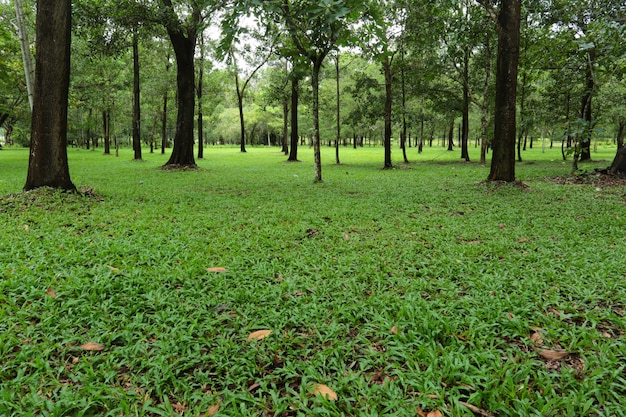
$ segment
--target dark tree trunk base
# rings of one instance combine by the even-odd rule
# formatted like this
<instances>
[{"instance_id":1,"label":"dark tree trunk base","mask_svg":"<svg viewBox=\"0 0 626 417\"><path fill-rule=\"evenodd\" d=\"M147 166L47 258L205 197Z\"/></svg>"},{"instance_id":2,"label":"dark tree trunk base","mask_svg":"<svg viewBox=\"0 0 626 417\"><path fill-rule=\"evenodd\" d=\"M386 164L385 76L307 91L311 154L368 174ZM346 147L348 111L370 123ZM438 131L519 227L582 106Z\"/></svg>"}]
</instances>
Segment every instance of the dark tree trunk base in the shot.
<instances>
[{"instance_id":1,"label":"dark tree trunk base","mask_svg":"<svg viewBox=\"0 0 626 417\"><path fill-rule=\"evenodd\" d=\"M158 169L165 170L195 170L200 168L195 164L167 164L162 166Z\"/></svg>"}]
</instances>

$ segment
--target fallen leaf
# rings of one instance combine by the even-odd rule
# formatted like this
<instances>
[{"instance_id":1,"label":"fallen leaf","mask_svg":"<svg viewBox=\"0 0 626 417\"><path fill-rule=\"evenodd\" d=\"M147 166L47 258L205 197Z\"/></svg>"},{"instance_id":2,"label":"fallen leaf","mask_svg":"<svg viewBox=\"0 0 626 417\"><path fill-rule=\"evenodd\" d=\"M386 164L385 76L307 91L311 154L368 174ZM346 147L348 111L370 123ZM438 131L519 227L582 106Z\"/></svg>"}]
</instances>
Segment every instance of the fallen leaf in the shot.
<instances>
[{"instance_id":1,"label":"fallen leaf","mask_svg":"<svg viewBox=\"0 0 626 417\"><path fill-rule=\"evenodd\" d=\"M55 291L52 287L48 287L46 291L46 294L52 298L57 298L57 295Z\"/></svg>"},{"instance_id":2,"label":"fallen leaf","mask_svg":"<svg viewBox=\"0 0 626 417\"><path fill-rule=\"evenodd\" d=\"M111 271L116 272L120 271L119 268L114 267L112 266L108 266L107 264L107 269L108 267Z\"/></svg>"},{"instance_id":3,"label":"fallen leaf","mask_svg":"<svg viewBox=\"0 0 626 417\"><path fill-rule=\"evenodd\" d=\"M346 234L343 235L343 238L346 240L350 240L350 235L346 233Z\"/></svg>"},{"instance_id":4,"label":"fallen leaf","mask_svg":"<svg viewBox=\"0 0 626 417\"><path fill-rule=\"evenodd\" d=\"M272 334L273 330L259 330L254 332L253 332L248 335L248 339L253 340L251 339L257 340L261 340L267 337Z\"/></svg>"},{"instance_id":5,"label":"fallen leaf","mask_svg":"<svg viewBox=\"0 0 626 417\"><path fill-rule=\"evenodd\" d=\"M227 270L226 268L222 267L211 267L206 269L208 270L206 271L213 273L219 273L226 272Z\"/></svg>"},{"instance_id":6,"label":"fallen leaf","mask_svg":"<svg viewBox=\"0 0 626 417\"><path fill-rule=\"evenodd\" d=\"M529 241L529 238L522 238L517 241L519 243L525 243Z\"/></svg>"},{"instance_id":7,"label":"fallen leaf","mask_svg":"<svg viewBox=\"0 0 626 417\"><path fill-rule=\"evenodd\" d=\"M393 326L391 329L391 333L395 335L397 335L398 331L398 326Z\"/></svg>"},{"instance_id":8,"label":"fallen leaf","mask_svg":"<svg viewBox=\"0 0 626 417\"><path fill-rule=\"evenodd\" d=\"M443 416L441 412L442 411L436 410L435 411L429 412L426 415L426 417L441 417Z\"/></svg>"},{"instance_id":9,"label":"fallen leaf","mask_svg":"<svg viewBox=\"0 0 626 417\"><path fill-rule=\"evenodd\" d=\"M426 413L418 406L416 406L416 410L417 412L419 417L426 417Z\"/></svg>"},{"instance_id":10,"label":"fallen leaf","mask_svg":"<svg viewBox=\"0 0 626 417\"><path fill-rule=\"evenodd\" d=\"M539 332L535 332L531 334L530 338L535 344L539 344L539 345L543 344L543 340L541 335Z\"/></svg>"},{"instance_id":11,"label":"fallen leaf","mask_svg":"<svg viewBox=\"0 0 626 417\"><path fill-rule=\"evenodd\" d=\"M336 401L338 398L337 394L329 387L323 384L315 384L313 388L312 393L316 395L320 395L326 398L327 400L332 401Z\"/></svg>"},{"instance_id":12,"label":"fallen leaf","mask_svg":"<svg viewBox=\"0 0 626 417\"><path fill-rule=\"evenodd\" d=\"M546 359L551 360L555 360L562 359L570 355L569 354L569 353L563 350L556 350L545 349L538 351L539 355Z\"/></svg>"},{"instance_id":13,"label":"fallen leaf","mask_svg":"<svg viewBox=\"0 0 626 417\"><path fill-rule=\"evenodd\" d=\"M101 344L94 342L89 342L80 346L80 348L86 351L100 351L104 350L104 346Z\"/></svg>"},{"instance_id":14,"label":"fallen leaf","mask_svg":"<svg viewBox=\"0 0 626 417\"><path fill-rule=\"evenodd\" d=\"M259 387L260 387L260 384L259 383L256 383L252 384L252 385L248 387L248 391L250 392L254 390Z\"/></svg>"},{"instance_id":15,"label":"fallen leaf","mask_svg":"<svg viewBox=\"0 0 626 417\"><path fill-rule=\"evenodd\" d=\"M30 229L29 225L24 225L23 227L25 231L29 231Z\"/></svg>"},{"instance_id":16,"label":"fallen leaf","mask_svg":"<svg viewBox=\"0 0 626 417\"><path fill-rule=\"evenodd\" d=\"M497 226L501 229L503 229L507 226L505 224L501 223Z\"/></svg>"},{"instance_id":17,"label":"fallen leaf","mask_svg":"<svg viewBox=\"0 0 626 417\"><path fill-rule=\"evenodd\" d=\"M175 403L177 404L172 404L172 408L176 411L181 414L185 412L187 408L186 405L182 404L179 402Z\"/></svg>"},{"instance_id":18,"label":"fallen leaf","mask_svg":"<svg viewBox=\"0 0 626 417\"><path fill-rule=\"evenodd\" d=\"M221 404L221 401L218 401L218 403L214 405L209 407L206 412L207 413L201 414L201 416L206 417L208 417L213 416L219 412Z\"/></svg>"}]
</instances>

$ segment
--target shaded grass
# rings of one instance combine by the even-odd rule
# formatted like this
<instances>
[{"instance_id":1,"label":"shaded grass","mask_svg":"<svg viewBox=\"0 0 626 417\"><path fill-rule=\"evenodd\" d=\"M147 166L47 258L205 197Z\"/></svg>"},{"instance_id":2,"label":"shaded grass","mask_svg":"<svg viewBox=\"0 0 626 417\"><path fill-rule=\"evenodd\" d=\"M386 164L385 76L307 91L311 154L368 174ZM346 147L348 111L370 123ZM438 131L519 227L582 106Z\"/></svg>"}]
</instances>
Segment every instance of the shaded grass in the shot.
<instances>
[{"instance_id":1,"label":"shaded grass","mask_svg":"<svg viewBox=\"0 0 626 417\"><path fill-rule=\"evenodd\" d=\"M473 416L463 401L499 416L625 415L620 400L626 395L624 289L626 242L623 188L555 185L544 178L570 172L557 150L544 154L534 149L518 167L518 176L530 189L477 184L488 174L488 167L457 162L456 155L432 148L405 169L381 171L381 149L342 150L344 165L324 165L324 184L313 184L310 149L301 149L302 164L288 164L276 149L253 148L243 155L234 148L210 148L198 171L166 172L156 169L166 158L148 154L144 163L131 162L127 151L119 159L84 150L69 151L73 182L94 191L85 197L48 190L18 193L24 182L27 150L0 151L3 176L0 186L0 245L0 415L200 415L219 402L222 415L416 415L417 408L457 416ZM571 354L561 361L545 361L530 336L539 331L546 349L564 349ZM340 397L333 403L310 393L314 383L328 384ZM258 329L272 329L274 334L261 341L247 341L247 334ZM104 351L90 352L79 348L85 342L102 343ZM227 267L225 273L209 273L207 267ZM612 151L608 148L598 157L609 160ZM329 149L324 161L333 160Z\"/></svg>"}]
</instances>

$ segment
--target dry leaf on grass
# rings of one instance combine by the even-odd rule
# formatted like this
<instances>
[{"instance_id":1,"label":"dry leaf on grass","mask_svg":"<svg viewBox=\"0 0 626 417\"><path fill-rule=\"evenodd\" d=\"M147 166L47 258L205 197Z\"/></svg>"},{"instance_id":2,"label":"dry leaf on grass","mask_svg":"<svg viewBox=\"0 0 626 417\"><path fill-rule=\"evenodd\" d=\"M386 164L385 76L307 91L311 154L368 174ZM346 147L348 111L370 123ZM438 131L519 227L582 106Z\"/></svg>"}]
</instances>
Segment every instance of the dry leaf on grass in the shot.
<instances>
[{"instance_id":1,"label":"dry leaf on grass","mask_svg":"<svg viewBox=\"0 0 626 417\"><path fill-rule=\"evenodd\" d=\"M545 349L538 351L539 355L546 359L551 360L557 360L565 358L570 355L569 354L569 353L563 350L556 350Z\"/></svg>"},{"instance_id":2,"label":"dry leaf on grass","mask_svg":"<svg viewBox=\"0 0 626 417\"><path fill-rule=\"evenodd\" d=\"M52 298L57 298L57 295L55 291L52 287L48 287L46 291L46 294Z\"/></svg>"},{"instance_id":3,"label":"dry leaf on grass","mask_svg":"<svg viewBox=\"0 0 626 417\"><path fill-rule=\"evenodd\" d=\"M391 328L391 332L393 335L397 335L398 333L398 326L395 326L395 325Z\"/></svg>"},{"instance_id":4,"label":"dry leaf on grass","mask_svg":"<svg viewBox=\"0 0 626 417\"><path fill-rule=\"evenodd\" d=\"M174 404L172 404L172 407L177 413L182 414L187 410L187 408L185 404L180 404L182 403L178 402Z\"/></svg>"},{"instance_id":5,"label":"dry leaf on grass","mask_svg":"<svg viewBox=\"0 0 626 417\"><path fill-rule=\"evenodd\" d=\"M206 271L213 273L219 273L226 272L227 270L226 268L222 267L211 267L206 269L208 270Z\"/></svg>"},{"instance_id":6,"label":"dry leaf on grass","mask_svg":"<svg viewBox=\"0 0 626 417\"><path fill-rule=\"evenodd\" d=\"M538 345L542 345L543 344L543 340L541 334L538 332L533 332L530 337L534 344Z\"/></svg>"},{"instance_id":7,"label":"dry leaf on grass","mask_svg":"<svg viewBox=\"0 0 626 417\"><path fill-rule=\"evenodd\" d=\"M267 337L273 333L273 331L271 330L260 330L253 332L248 335L248 339L253 340L261 340Z\"/></svg>"},{"instance_id":8,"label":"dry leaf on grass","mask_svg":"<svg viewBox=\"0 0 626 417\"><path fill-rule=\"evenodd\" d=\"M104 346L101 344L94 342L89 342L80 346L80 348L86 351L100 351L104 350Z\"/></svg>"},{"instance_id":9,"label":"dry leaf on grass","mask_svg":"<svg viewBox=\"0 0 626 417\"><path fill-rule=\"evenodd\" d=\"M332 401L336 401L338 398L337 394L329 387L323 384L315 384L313 387L312 393L316 395L324 396L327 400Z\"/></svg>"},{"instance_id":10,"label":"dry leaf on grass","mask_svg":"<svg viewBox=\"0 0 626 417\"><path fill-rule=\"evenodd\" d=\"M417 412L419 417L441 417L444 415L440 412L442 411L437 410L429 412L425 412L418 406L416 409Z\"/></svg>"},{"instance_id":11,"label":"dry leaf on grass","mask_svg":"<svg viewBox=\"0 0 626 417\"><path fill-rule=\"evenodd\" d=\"M120 270L121 269L111 266L107 265L107 269L108 267L111 271L115 272L119 272Z\"/></svg>"},{"instance_id":12,"label":"dry leaf on grass","mask_svg":"<svg viewBox=\"0 0 626 417\"><path fill-rule=\"evenodd\" d=\"M201 417L209 417L213 416L219 412L221 404L221 401L218 401L218 403L214 405L209 407L205 413L201 414Z\"/></svg>"}]
</instances>

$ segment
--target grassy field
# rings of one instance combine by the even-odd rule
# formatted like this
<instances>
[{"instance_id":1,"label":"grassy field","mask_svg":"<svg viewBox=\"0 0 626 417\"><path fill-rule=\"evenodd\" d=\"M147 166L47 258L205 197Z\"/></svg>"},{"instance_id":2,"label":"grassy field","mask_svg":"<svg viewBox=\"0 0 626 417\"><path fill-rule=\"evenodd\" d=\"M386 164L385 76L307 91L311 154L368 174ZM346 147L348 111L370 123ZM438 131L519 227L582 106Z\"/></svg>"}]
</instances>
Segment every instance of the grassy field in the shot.
<instances>
[{"instance_id":1,"label":"grassy field","mask_svg":"<svg viewBox=\"0 0 626 417\"><path fill-rule=\"evenodd\" d=\"M626 209L626 188L556 183L552 178L570 173L570 162L561 162L560 150L529 150L516 175L528 187L484 185L489 167L463 162L443 149L409 150L410 165L382 172L382 148L341 149L343 165L334 165L333 150L323 149L323 183L313 184L312 150L301 148L302 163L287 163L276 148L252 148L244 155L234 148L207 148L199 170L179 172L158 170L166 156L144 153L145 162L132 162L130 150L122 150L120 157L101 155L101 151L69 150L71 177L84 196L45 190L23 193L28 153L25 149L0 150L0 416L174 416L625 416L626 380ZM588 170L609 165L615 150L606 146L593 156L601 161L581 165Z\"/></svg>"}]
</instances>

